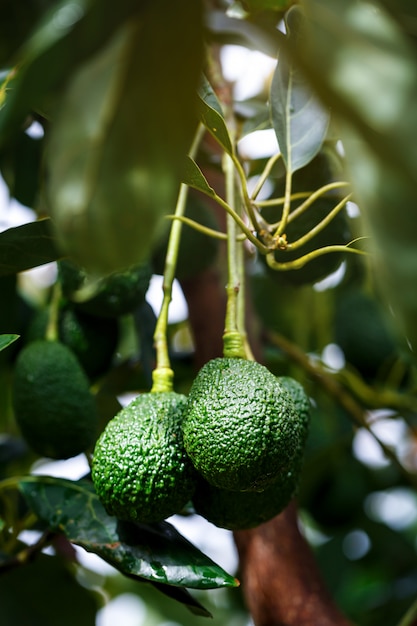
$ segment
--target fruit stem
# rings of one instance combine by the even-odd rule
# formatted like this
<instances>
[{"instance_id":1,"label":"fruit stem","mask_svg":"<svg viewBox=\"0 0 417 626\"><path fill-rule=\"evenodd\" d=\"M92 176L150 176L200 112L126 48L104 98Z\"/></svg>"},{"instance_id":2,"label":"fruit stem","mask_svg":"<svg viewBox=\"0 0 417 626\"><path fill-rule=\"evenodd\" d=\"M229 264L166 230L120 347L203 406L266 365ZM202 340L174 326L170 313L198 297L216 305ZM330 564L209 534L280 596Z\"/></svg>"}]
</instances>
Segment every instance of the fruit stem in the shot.
<instances>
[{"instance_id":1,"label":"fruit stem","mask_svg":"<svg viewBox=\"0 0 417 626\"><path fill-rule=\"evenodd\" d=\"M367 256L369 252L359 249L350 247L355 240L345 245L330 245L319 248L292 261L284 262L276 262L273 251L265 256L267 264L271 269L276 270L285 271L301 269L303 267L309 262L316 258L325 254L338 252L351 253Z\"/></svg>"},{"instance_id":2,"label":"fruit stem","mask_svg":"<svg viewBox=\"0 0 417 626\"><path fill-rule=\"evenodd\" d=\"M62 294L61 284L57 280L53 286L51 300L49 305L49 309L48 322L45 334L45 339L48 341L58 341L59 337L58 323L60 306Z\"/></svg>"},{"instance_id":3,"label":"fruit stem","mask_svg":"<svg viewBox=\"0 0 417 626\"><path fill-rule=\"evenodd\" d=\"M282 216L281 220L275 233L274 232L274 237L277 238L284 233L287 225L288 219L290 212L291 204L292 182L292 174L291 170L287 169L286 174L285 189L284 202Z\"/></svg>"},{"instance_id":4,"label":"fruit stem","mask_svg":"<svg viewBox=\"0 0 417 626\"><path fill-rule=\"evenodd\" d=\"M239 292L243 284L243 275L240 275L238 264L238 246L243 245L236 238L236 232L237 228L236 223L231 215L227 213L227 254L228 270L227 301L225 321L225 327L223 337L223 353L225 357L237 357L246 358L245 341L238 323L239 318L238 313ZM236 207L234 165L232 160L228 154L224 154L223 159L223 167L225 175L226 191L226 195L228 206Z\"/></svg>"},{"instance_id":5,"label":"fruit stem","mask_svg":"<svg viewBox=\"0 0 417 626\"><path fill-rule=\"evenodd\" d=\"M287 249L295 249L300 247L309 241L327 226L338 213L344 208L346 204L351 198L353 194L347 194L325 217L305 235L296 240L292 244L288 244Z\"/></svg>"},{"instance_id":6,"label":"fruit stem","mask_svg":"<svg viewBox=\"0 0 417 626\"><path fill-rule=\"evenodd\" d=\"M181 219L174 219L171 226L170 234L168 243L163 276L163 299L157 320L154 335L154 341L156 353L156 366L152 374L152 385L151 392L168 392L173 390L174 373L171 367L168 348L167 334L169 306L172 299L172 288L175 276L179 248L182 229L182 223ZM183 183L181 183L175 211L175 218L180 218L184 216L189 187ZM200 124L197 129L193 143L190 149L190 157L194 157L205 131L204 125Z\"/></svg>"},{"instance_id":7,"label":"fruit stem","mask_svg":"<svg viewBox=\"0 0 417 626\"><path fill-rule=\"evenodd\" d=\"M417 615L417 600L415 600L411 606L405 614L401 619L397 626L414 626Z\"/></svg>"},{"instance_id":8,"label":"fruit stem","mask_svg":"<svg viewBox=\"0 0 417 626\"><path fill-rule=\"evenodd\" d=\"M270 157L251 194L251 200L254 202L266 181L270 175L273 168L277 161L282 157L282 153L277 153Z\"/></svg>"}]
</instances>

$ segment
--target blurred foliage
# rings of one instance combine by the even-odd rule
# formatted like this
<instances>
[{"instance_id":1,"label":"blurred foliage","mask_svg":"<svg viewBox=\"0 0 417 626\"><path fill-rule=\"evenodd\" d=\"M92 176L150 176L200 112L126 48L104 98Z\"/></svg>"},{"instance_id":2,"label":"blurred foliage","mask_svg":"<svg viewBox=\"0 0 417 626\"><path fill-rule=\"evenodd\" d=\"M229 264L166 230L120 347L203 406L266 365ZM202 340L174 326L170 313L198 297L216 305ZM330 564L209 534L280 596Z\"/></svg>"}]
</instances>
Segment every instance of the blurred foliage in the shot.
<instances>
[{"instance_id":1,"label":"blurred foliage","mask_svg":"<svg viewBox=\"0 0 417 626\"><path fill-rule=\"evenodd\" d=\"M341 214L350 240L364 236L359 246L369 253L365 258L339 251L325 271L310 281L289 281L284 273L271 271L251 246L247 255L248 294L253 310L253 327L261 339L265 364L277 375L290 375L301 381L313 400L312 423L298 498L302 523L332 595L351 620L362 626L397 626L417 595L416 530L417 381L414 348L417 340L417 222L415 218L417 49L417 7L408 0L303 0L297 3L279 0L244 0L205 11L205 29L190 33L186 4L177 15L173 2L164 22L153 12L150 30L135 41L134 72L140 83L127 82L141 108L132 108L120 84L114 93L129 122L121 134L140 150L146 189L166 182L158 168L173 165L176 174L161 195L160 215L172 213L180 177L202 194L208 218L192 217L220 231L224 215L213 209L220 166L219 154L211 142L235 156L233 133L247 134L256 129L273 129L284 146L284 159L271 165L262 199L251 197L262 220L277 223L283 202L268 207L268 201L285 197L288 186L285 168L296 156L301 164L291 181L294 192L310 193L329 181L328 172L311 159L329 145L338 149L337 176L352 183L354 204ZM67 172L67 141L71 140L76 171L85 155L77 139L79 117L73 115L74 102L94 127L96 85L89 72L122 26L134 18L146 20L146 1L99 2L91 0L55 3L33 0L24 4L5 2L0 29L0 170L11 197L32 210L35 221L5 229L0 235L0 477L7 482L29 474L41 461L21 440L9 401L15 356L30 338L30 326L39 314L50 316L57 282L52 272L49 286L41 287L26 272L63 256L47 216L52 211L44 194L52 170L57 193ZM103 601L132 593L146 606L146 626L171 622L191 626L197 618L184 607L213 615L213 625L243 626L249 622L240 589L192 590L134 580L116 573L101 575L77 563L72 547L54 534L62 520L53 507L44 515L38 513L47 500L34 497L32 509L15 489L3 489L0 501L0 599L3 625L94 624ZM153 341L155 313L145 305L118 320L119 335L106 368L94 377L93 388L102 426L119 410L123 398L149 389L154 358ZM286 52L276 73L256 96L232 105L237 126L232 126L208 82L193 96L202 64L202 45L234 43L275 57L280 47ZM186 225L183 240L191 256L183 254L181 273L187 279L210 267L224 272L218 242ZM194 377L193 346L188 319L169 326L170 353L178 390L186 393ZM199 116L211 136L182 171L182 160ZM106 163L107 173L138 163L120 142ZM155 256L155 272L162 272L167 229L161 225L159 247L151 248L153 229L140 234ZM297 144L295 131L304 139L313 119L310 96L324 116L312 145ZM103 241L116 230L126 194L112 201ZM151 70L137 60L162 38L166 63L151 55ZM245 159L247 178L264 174L268 159ZM45 172L45 156L57 116L61 127ZM379 451L376 459L358 446L364 433ZM282 17L290 24L303 28L296 38L283 36ZM97 182L109 183L95 172L87 177L86 198ZM39 544L18 536L25 527L40 533ZM334 204L334 197L328 194L318 202L325 214ZM99 213L87 213L95 229L100 227ZM55 556L40 553L44 542L52 545ZM324 255L304 267L307 272L323 262ZM147 158L154 133L157 137L149 166ZM308 251L329 241L310 240ZM195 60L190 75L184 70L190 57ZM36 122L40 137L29 134L32 123ZM303 196L292 200L291 209L301 206ZM87 144L96 166L94 141ZM89 513L86 499L77 512ZM313 204L306 215L317 219ZM83 252L90 254L89 234ZM280 260L299 257L291 257L279 250ZM99 66L105 87L108 76ZM109 72L118 79L118 65ZM154 72L162 79L154 86ZM72 306L62 298L60 306Z\"/></svg>"}]
</instances>

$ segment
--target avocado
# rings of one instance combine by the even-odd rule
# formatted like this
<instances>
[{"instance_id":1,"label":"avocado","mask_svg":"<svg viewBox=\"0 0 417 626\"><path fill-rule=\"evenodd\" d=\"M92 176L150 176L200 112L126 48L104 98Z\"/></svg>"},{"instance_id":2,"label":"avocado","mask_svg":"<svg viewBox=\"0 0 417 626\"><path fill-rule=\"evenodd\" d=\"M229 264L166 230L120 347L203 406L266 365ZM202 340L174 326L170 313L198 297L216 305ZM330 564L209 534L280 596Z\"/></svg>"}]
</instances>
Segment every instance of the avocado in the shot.
<instances>
[{"instance_id":1,"label":"avocado","mask_svg":"<svg viewBox=\"0 0 417 626\"><path fill-rule=\"evenodd\" d=\"M109 422L97 441L93 455L92 478L97 493L108 513L124 520L145 523L158 522L180 511L191 498L195 487L195 472L184 450L181 429L181 422L186 404L186 396L173 392L152 392L141 394L125 407Z\"/></svg>"},{"instance_id":2,"label":"avocado","mask_svg":"<svg viewBox=\"0 0 417 626\"><path fill-rule=\"evenodd\" d=\"M24 347L19 354L16 361L12 391L13 404L16 421L26 442L37 454L56 459L64 459L75 456L87 450L94 442L97 434L98 420L94 398L90 392L88 379L71 350L59 342L55 341L37 340Z\"/></svg>"},{"instance_id":3,"label":"avocado","mask_svg":"<svg viewBox=\"0 0 417 626\"><path fill-rule=\"evenodd\" d=\"M292 471L294 462L299 456L305 442L306 434L305 420L299 416L289 392L269 370L259 363L241 358L228 358L222 357L210 361L204 365L197 375L191 387L183 422L184 446L198 472L213 486L234 491L263 491L284 473Z\"/></svg>"}]
</instances>

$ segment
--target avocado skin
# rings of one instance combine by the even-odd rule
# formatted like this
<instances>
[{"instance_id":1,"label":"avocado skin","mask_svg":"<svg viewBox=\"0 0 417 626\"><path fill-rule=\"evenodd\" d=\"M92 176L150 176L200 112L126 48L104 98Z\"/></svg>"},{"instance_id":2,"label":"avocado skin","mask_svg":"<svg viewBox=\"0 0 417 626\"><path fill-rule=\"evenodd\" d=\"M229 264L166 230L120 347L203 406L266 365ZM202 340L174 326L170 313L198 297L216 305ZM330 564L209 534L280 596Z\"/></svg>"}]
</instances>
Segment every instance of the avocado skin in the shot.
<instances>
[{"instance_id":1,"label":"avocado skin","mask_svg":"<svg viewBox=\"0 0 417 626\"><path fill-rule=\"evenodd\" d=\"M186 396L174 392L142 393L119 412L108 424L96 443L93 457L92 478L98 495L109 514L128 521L148 523L158 522L180 511L191 498L195 488L195 471L185 453L182 442L181 421L186 403Z\"/></svg>"},{"instance_id":2,"label":"avocado skin","mask_svg":"<svg viewBox=\"0 0 417 626\"><path fill-rule=\"evenodd\" d=\"M198 472L213 486L234 491L263 491L285 472L290 472L305 443L306 431L304 420L300 419L289 392L267 368L256 362L238 358L217 358L206 363L197 375L190 390L183 422L184 446Z\"/></svg>"},{"instance_id":3,"label":"avocado skin","mask_svg":"<svg viewBox=\"0 0 417 626\"><path fill-rule=\"evenodd\" d=\"M78 455L94 444L98 428L98 420L94 398L90 392L88 379L71 350L64 345L56 341L37 340L27 345L19 354L16 361L12 391L13 404L16 421L26 442L37 454L56 459L65 459Z\"/></svg>"}]
</instances>

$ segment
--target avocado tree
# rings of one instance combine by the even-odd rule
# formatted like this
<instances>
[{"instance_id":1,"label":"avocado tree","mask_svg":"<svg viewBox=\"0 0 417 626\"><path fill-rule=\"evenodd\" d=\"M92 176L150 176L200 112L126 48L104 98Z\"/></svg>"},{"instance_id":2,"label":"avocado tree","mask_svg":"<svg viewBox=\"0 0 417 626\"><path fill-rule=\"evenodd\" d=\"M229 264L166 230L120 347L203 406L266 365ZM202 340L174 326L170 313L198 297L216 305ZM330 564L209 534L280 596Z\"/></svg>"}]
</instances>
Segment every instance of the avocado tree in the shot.
<instances>
[{"instance_id":1,"label":"avocado tree","mask_svg":"<svg viewBox=\"0 0 417 626\"><path fill-rule=\"evenodd\" d=\"M0 172L11 197L32 212L26 222L0 231L0 430L0 599L3 625L95 625L105 599L129 592L144 601L147 624L194 624L211 615L214 623L299 626L417 625L416 476L417 223L414 216L417 131L417 8L410 0L171 0L69 1L31 0L23 6L7 2L0 23ZM223 53L230 44L266 55L275 62L271 76L255 96L241 100L224 73ZM178 518L210 523L214 533L227 528L240 560L236 571L226 570L180 533ZM78 561L84 549L114 567L112 576L98 578ZM262 130L274 135L276 148L261 158L244 149L244 140L262 137ZM187 319L173 323L168 315L176 278L187 302ZM162 275L162 304L156 312L145 298L154 275ZM34 285L32 269L46 266L52 271L47 287ZM74 457L84 470L76 480L65 469ZM63 461L63 478L48 470L51 459Z\"/></svg>"}]
</instances>

